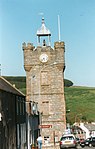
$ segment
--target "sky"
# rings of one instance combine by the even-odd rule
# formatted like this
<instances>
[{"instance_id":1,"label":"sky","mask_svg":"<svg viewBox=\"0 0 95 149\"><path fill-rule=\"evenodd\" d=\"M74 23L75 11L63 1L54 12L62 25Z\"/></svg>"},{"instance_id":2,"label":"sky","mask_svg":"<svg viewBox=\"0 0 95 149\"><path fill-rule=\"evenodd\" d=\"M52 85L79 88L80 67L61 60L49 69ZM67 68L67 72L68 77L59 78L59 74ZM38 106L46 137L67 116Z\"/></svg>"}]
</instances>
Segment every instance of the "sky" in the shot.
<instances>
[{"instance_id":1,"label":"sky","mask_svg":"<svg viewBox=\"0 0 95 149\"><path fill-rule=\"evenodd\" d=\"M26 74L23 66L24 64L22 45L23 42L31 42L35 46L37 46L37 39L36 32L41 26L42 12L44 15L45 23L46 27L50 30L52 35L51 38L51 43L54 47L54 42L58 41L58 14L60 18L60 35L61 41L65 41L65 58L66 68L64 74L64 78L70 80L77 86L82 86L95 87L95 0L0 0L0 62L1 66L0 67L2 76L25 76Z\"/></svg>"}]
</instances>

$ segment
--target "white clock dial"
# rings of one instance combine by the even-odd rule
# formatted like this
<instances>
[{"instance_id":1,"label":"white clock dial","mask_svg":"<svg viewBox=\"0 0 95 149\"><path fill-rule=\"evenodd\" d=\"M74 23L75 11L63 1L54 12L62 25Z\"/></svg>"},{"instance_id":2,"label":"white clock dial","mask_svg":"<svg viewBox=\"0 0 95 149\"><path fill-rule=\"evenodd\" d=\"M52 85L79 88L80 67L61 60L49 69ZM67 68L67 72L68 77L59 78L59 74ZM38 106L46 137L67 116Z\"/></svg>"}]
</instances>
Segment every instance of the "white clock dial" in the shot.
<instances>
[{"instance_id":1,"label":"white clock dial","mask_svg":"<svg viewBox=\"0 0 95 149\"><path fill-rule=\"evenodd\" d=\"M48 55L46 54L41 54L40 57L40 61L43 62L47 62L48 60Z\"/></svg>"}]
</instances>

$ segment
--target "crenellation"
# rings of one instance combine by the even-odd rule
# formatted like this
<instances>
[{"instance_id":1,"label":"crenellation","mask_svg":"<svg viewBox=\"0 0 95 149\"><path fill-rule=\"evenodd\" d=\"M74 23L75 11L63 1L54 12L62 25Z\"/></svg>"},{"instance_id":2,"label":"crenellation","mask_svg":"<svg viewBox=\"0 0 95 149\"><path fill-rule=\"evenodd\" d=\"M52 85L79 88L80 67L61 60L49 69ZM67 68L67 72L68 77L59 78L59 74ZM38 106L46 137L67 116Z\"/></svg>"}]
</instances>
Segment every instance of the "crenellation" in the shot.
<instances>
[{"instance_id":1,"label":"crenellation","mask_svg":"<svg viewBox=\"0 0 95 149\"><path fill-rule=\"evenodd\" d=\"M25 41L22 45L22 49L25 50L33 50L35 47L34 48L33 43L27 43L26 45Z\"/></svg>"},{"instance_id":2,"label":"crenellation","mask_svg":"<svg viewBox=\"0 0 95 149\"><path fill-rule=\"evenodd\" d=\"M60 51L60 48L65 49L65 44L62 40L62 42L55 42L54 45L54 49L59 49Z\"/></svg>"}]
</instances>

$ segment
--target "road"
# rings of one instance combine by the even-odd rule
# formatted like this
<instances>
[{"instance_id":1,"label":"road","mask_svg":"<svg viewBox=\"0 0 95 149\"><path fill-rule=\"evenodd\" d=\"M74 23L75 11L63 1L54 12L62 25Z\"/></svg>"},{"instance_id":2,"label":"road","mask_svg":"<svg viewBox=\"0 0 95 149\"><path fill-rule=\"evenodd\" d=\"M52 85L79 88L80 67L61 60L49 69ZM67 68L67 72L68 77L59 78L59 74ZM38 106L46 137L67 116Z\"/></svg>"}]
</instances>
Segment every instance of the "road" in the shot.
<instances>
[{"instance_id":1,"label":"road","mask_svg":"<svg viewBox=\"0 0 95 149\"><path fill-rule=\"evenodd\" d=\"M79 145L78 145L77 149L95 149L95 147L90 147L86 146L83 148ZM60 147L58 146L54 147L45 147L42 149L60 149ZM74 149L76 148L71 148ZM69 149L69 148L68 147L68 149Z\"/></svg>"},{"instance_id":2,"label":"road","mask_svg":"<svg viewBox=\"0 0 95 149\"><path fill-rule=\"evenodd\" d=\"M90 147L86 146L83 148L79 145L77 149L94 149L94 147Z\"/></svg>"}]
</instances>

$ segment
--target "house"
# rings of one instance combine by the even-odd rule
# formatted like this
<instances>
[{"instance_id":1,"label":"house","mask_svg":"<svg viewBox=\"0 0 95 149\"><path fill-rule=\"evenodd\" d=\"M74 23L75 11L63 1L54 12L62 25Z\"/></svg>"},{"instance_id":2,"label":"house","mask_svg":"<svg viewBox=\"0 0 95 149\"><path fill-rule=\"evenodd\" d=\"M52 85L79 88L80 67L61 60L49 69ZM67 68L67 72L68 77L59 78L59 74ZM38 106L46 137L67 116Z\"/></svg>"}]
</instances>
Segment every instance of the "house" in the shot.
<instances>
[{"instance_id":1,"label":"house","mask_svg":"<svg viewBox=\"0 0 95 149\"><path fill-rule=\"evenodd\" d=\"M93 136L95 137L95 124L91 123L87 123L86 125L85 123L85 126L89 131L90 136L94 137Z\"/></svg>"},{"instance_id":2,"label":"house","mask_svg":"<svg viewBox=\"0 0 95 149\"><path fill-rule=\"evenodd\" d=\"M78 138L82 138L86 139L92 136L92 137L95 136L95 124L89 123L84 123L80 122L82 123L74 123L74 127L76 127L75 131L76 129L76 135Z\"/></svg>"},{"instance_id":3,"label":"house","mask_svg":"<svg viewBox=\"0 0 95 149\"><path fill-rule=\"evenodd\" d=\"M22 93L5 79L4 78L0 76L0 149L25 149L26 143L26 110L25 95Z\"/></svg>"}]
</instances>

